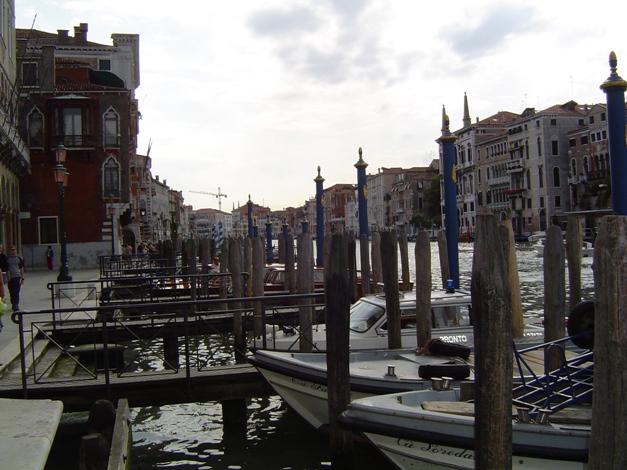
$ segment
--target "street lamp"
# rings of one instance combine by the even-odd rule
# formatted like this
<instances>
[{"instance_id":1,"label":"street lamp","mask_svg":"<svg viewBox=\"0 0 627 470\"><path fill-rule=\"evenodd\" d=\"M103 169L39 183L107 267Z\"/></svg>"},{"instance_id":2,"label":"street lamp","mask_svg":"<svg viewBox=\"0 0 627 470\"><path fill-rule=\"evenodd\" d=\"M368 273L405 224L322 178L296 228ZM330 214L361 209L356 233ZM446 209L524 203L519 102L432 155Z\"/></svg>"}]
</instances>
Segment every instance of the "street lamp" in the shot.
<instances>
[{"instance_id":1,"label":"street lamp","mask_svg":"<svg viewBox=\"0 0 627 470\"><path fill-rule=\"evenodd\" d=\"M114 205L113 206L114 199L112 195L110 195L109 200L110 203L107 209L111 220L111 257L113 258L115 254L115 241L114 232L115 234L114 227L114 217L116 209Z\"/></svg>"},{"instance_id":2,"label":"street lamp","mask_svg":"<svg viewBox=\"0 0 627 470\"><path fill-rule=\"evenodd\" d=\"M67 252L66 239L65 214L64 200L65 194L65 188L67 185L69 174L63 163L65 162L67 150L63 144L59 144L55 151L56 164L54 168L54 172L55 182L59 185L60 205L60 216L61 248L61 265L57 281L71 281L72 277L69 273Z\"/></svg>"}]
</instances>

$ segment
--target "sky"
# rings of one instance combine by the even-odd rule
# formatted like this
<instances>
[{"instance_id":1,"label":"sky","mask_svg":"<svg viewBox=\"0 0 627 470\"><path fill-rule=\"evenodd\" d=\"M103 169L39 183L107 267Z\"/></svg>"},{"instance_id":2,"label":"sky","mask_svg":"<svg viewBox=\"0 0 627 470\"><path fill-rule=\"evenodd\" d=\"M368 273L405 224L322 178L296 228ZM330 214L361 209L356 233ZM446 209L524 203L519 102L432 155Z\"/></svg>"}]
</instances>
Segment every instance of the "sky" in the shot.
<instances>
[{"instance_id":1,"label":"sky","mask_svg":"<svg viewBox=\"0 0 627 470\"><path fill-rule=\"evenodd\" d=\"M572 100L582 104L607 102L599 86L609 75L608 55L613 50L618 56L618 74L627 78L627 46L624 19L627 7L616 1L508 0L443 1L395 0L178 0L16 0L16 27L54 32L88 22L88 41L111 45L111 33L140 34L140 82L136 95L142 117L137 152L145 155L151 142L152 173L171 188L183 191L184 200L195 208L219 208L219 198L189 191L222 192L222 210L228 211L251 200L274 210L300 206L314 195L318 165L326 188L335 184L356 184L360 146L370 175L380 168L426 166L439 155L436 139L441 135L442 109L444 105L454 130L462 127L464 92L468 97L471 119L483 119L499 111L521 112L529 106L540 110Z\"/></svg>"}]
</instances>

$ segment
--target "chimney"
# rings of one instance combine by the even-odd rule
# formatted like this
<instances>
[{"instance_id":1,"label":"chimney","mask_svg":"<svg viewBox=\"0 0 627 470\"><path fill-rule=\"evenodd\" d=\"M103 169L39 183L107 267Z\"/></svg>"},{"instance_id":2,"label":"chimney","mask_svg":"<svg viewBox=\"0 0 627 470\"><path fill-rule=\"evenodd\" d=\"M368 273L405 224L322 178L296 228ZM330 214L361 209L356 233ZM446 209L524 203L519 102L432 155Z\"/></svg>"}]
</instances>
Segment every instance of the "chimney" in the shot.
<instances>
[{"instance_id":1,"label":"chimney","mask_svg":"<svg viewBox=\"0 0 627 470\"><path fill-rule=\"evenodd\" d=\"M66 30L59 29L57 30L58 34L58 41L59 45L64 45L68 44L68 32L69 32L66 28Z\"/></svg>"},{"instance_id":2,"label":"chimney","mask_svg":"<svg viewBox=\"0 0 627 470\"><path fill-rule=\"evenodd\" d=\"M80 25L74 27L74 37L77 42L86 42L87 40L88 23L80 23Z\"/></svg>"}]
</instances>

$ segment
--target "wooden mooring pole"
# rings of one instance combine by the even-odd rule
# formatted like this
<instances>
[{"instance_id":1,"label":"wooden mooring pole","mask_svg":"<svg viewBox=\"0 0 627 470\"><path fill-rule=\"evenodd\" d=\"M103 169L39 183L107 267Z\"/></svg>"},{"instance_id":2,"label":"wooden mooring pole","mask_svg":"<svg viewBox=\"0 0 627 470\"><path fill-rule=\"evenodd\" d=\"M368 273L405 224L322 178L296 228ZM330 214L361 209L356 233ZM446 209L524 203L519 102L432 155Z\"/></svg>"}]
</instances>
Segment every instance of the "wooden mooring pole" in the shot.
<instances>
[{"instance_id":1,"label":"wooden mooring pole","mask_svg":"<svg viewBox=\"0 0 627 470\"><path fill-rule=\"evenodd\" d=\"M307 232L299 234L297 242L298 262L298 268L296 272L297 278L297 290L299 294L309 294L314 292L314 284L313 273L314 269L313 246L312 238L310 233ZM312 327L314 312L312 306L310 305L311 301L307 299L302 299L299 308L299 321L300 331L299 346L301 352L312 352L313 348L313 336Z\"/></svg>"},{"instance_id":2,"label":"wooden mooring pole","mask_svg":"<svg viewBox=\"0 0 627 470\"><path fill-rule=\"evenodd\" d=\"M442 287L446 289L447 280L450 279L450 272L448 258L447 240L446 239L445 230L440 230L438 233L438 239L437 239L439 251L439 256L440 266L442 281Z\"/></svg>"},{"instance_id":3,"label":"wooden mooring pole","mask_svg":"<svg viewBox=\"0 0 627 470\"><path fill-rule=\"evenodd\" d=\"M595 315L594 328L594 386L592 424L589 458L589 468L596 470L627 468L627 275L627 216L606 216L602 220L595 244L594 259Z\"/></svg>"},{"instance_id":4,"label":"wooden mooring pole","mask_svg":"<svg viewBox=\"0 0 627 470\"><path fill-rule=\"evenodd\" d=\"M372 263L372 270L373 286L372 293L377 293L382 291L379 284L383 282L382 270L381 249L381 236L380 232L376 231L372 233L371 253Z\"/></svg>"},{"instance_id":5,"label":"wooden mooring pole","mask_svg":"<svg viewBox=\"0 0 627 470\"><path fill-rule=\"evenodd\" d=\"M431 338L431 329L432 325L431 316L431 295L432 285L431 262L431 250L429 236L426 231L420 230L417 234L415 246L415 275L416 309L417 345L420 347L424 346Z\"/></svg>"},{"instance_id":6,"label":"wooden mooring pole","mask_svg":"<svg viewBox=\"0 0 627 470\"><path fill-rule=\"evenodd\" d=\"M410 291L410 274L409 265L408 242L406 226L403 225L399 230L398 239L398 243L400 255L401 265L401 269L402 291Z\"/></svg>"},{"instance_id":7,"label":"wooden mooring pole","mask_svg":"<svg viewBox=\"0 0 627 470\"><path fill-rule=\"evenodd\" d=\"M566 233L566 258L568 262L569 295L568 302L568 311L572 310L574 306L581 302L581 275L582 247L583 241L580 218L569 216L568 219Z\"/></svg>"},{"instance_id":8,"label":"wooden mooring pole","mask_svg":"<svg viewBox=\"0 0 627 470\"><path fill-rule=\"evenodd\" d=\"M511 300L505 262L496 219L493 215L479 215L477 219L477 225L471 281L471 287L473 314L473 326L475 341L475 469L506 469L512 467L512 421L511 417L513 376L512 333L510 312L511 308Z\"/></svg>"},{"instance_id":9,"label":"wooden mooring pole","mask_svg":"<svg viewBox=\"0 0 627 470\"><path fill-rule=\"evenodd\" d=\"M400 320L400 306L398 276L398 251L396 235L396 231L387 231L381 233L381 250L382 268L387 317L388 333L388 347L391 349L397 349L402 347L401 329Z\"/></svg>"},{"instance_id":10,"label":"wooden mooring pole","mask_svg":"<svg viewBox=\"0 0 627 470\"><path fill-rule=\"evenodd\" d=\"M545 343L561 339L565 336L565 249L560 227L553 225L548 228L543 256L544 266L544 313ZM560 368L564 360L563 344L552 346L545 351L545 373Z\"/></svg>"},{"instance_id":11,"label":"wooden mooring pole","mask_svg":"<svg viewBox=\"0 0 627 470\"><path fill-rule=\"evenodd\" d=\"M361 275L361 295L363 296L367 295L371 293L370 284L370 264L369 251L368 235L364 234L360 234L360 253Z\"/></svg>"},{"instance_id":12,"label":"wooden mooring pole","mask_svg":"<svg viewBox=\"0 0 627 470\"><path fill-rule=\"evenodd\" d=\"M330 250L328 257L324 261L326 323L328 398L330 434L330 446L332 469L351 469L353 446L352 433L339 425L338 418L341 413L346 410L350 399L349 340L349 319L350 307L348 273L348 262L344 235L335 233L329 237Z\"/></svg>"}]
</instances>

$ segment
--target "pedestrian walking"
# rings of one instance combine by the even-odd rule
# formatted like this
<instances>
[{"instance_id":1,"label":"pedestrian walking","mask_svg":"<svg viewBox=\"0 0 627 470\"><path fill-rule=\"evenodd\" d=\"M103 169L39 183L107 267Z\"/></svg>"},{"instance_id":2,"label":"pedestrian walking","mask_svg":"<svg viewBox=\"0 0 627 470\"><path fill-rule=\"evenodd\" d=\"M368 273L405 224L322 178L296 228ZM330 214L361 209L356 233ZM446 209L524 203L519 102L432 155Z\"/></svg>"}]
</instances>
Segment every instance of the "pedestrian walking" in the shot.
<instances>
[{"instance_id":1,"label":"pedestrian walking","mask_svg":"<svg viewBox=\"0 0 627 470\"><path fill-rule=\"evenodd\" d=\"M49 270L52 270L53 268L53 261L54 253L52 248L49 244L47 247L46 253L47 265Z\"/></svg>"},{"instance_id":2,"label":"pedestrian walking","mask_svg":"<svg viewBox=\"0 0 627 470\"><path fill-rule=\"evenodd\" d=\"M7 261L7 256L4 252L2 243L0 243L0 271L2 272L3 284L7 284L8 282L6 274L8 270Z\"/></svg>"},{"instance_id":3,"label":"pedestrian walking","mask_svg":"<svg viewBox=\"0 0 627 470\"><path fill-rule=\"evenodd\" d=\"M7 258L7 275L9 291L12 308L15 312L19 310L20 293L21 287L24 281L24 268L25 266L23 258L17 253L17 247L12 244L9 255Z\"/></svg>"}]
</instances>

